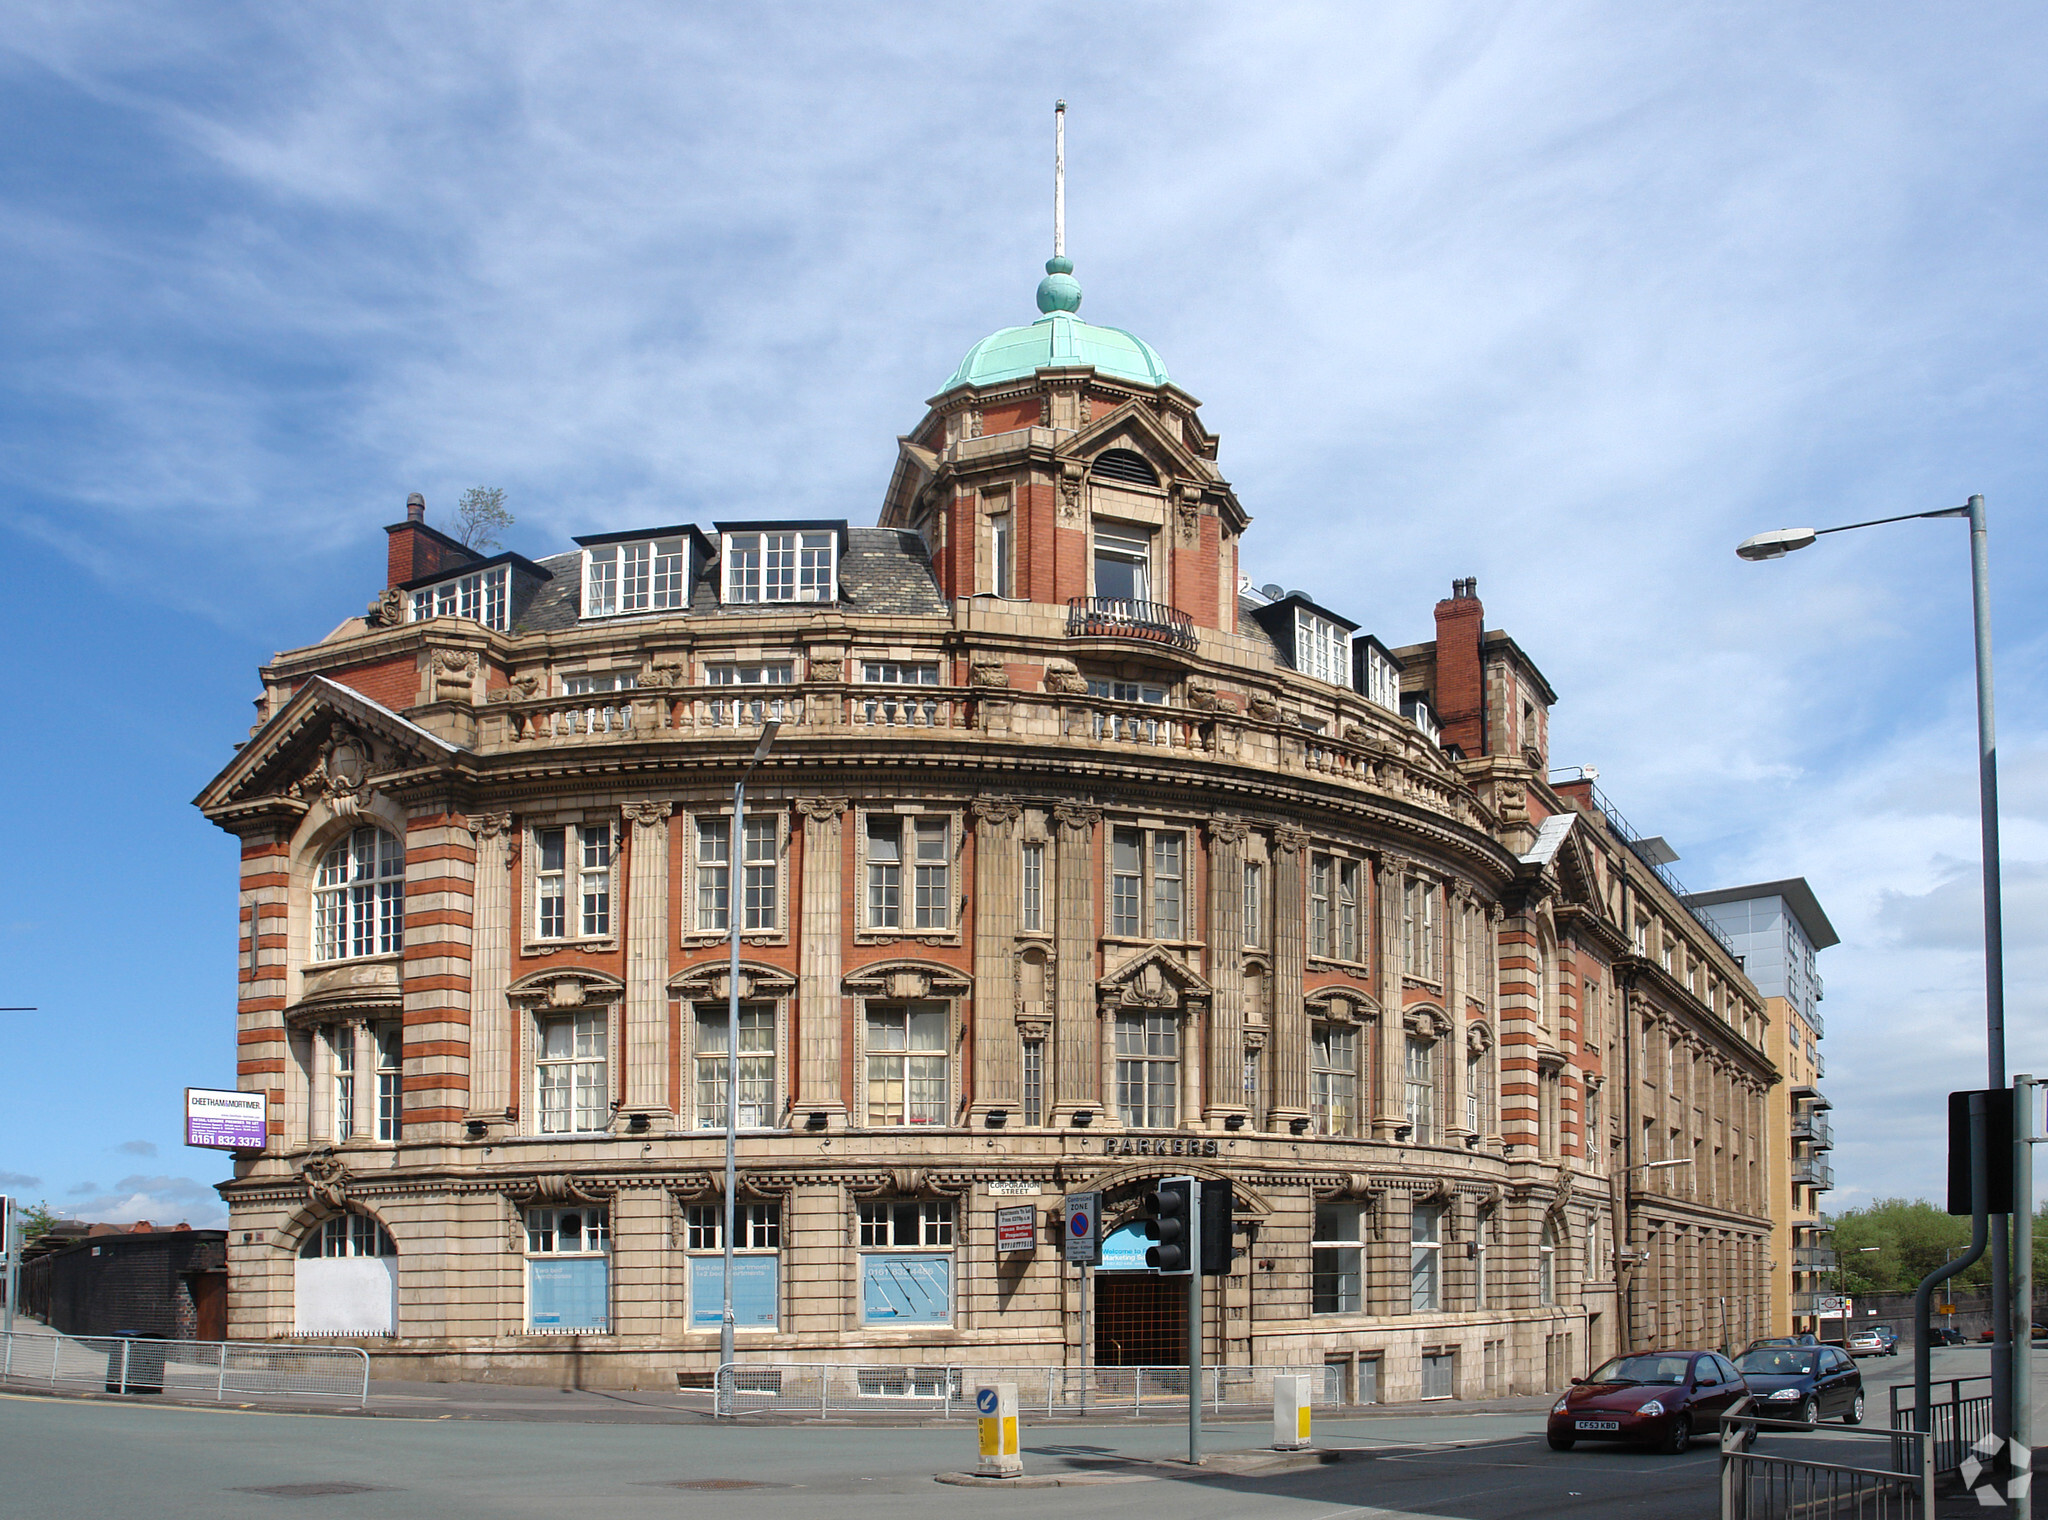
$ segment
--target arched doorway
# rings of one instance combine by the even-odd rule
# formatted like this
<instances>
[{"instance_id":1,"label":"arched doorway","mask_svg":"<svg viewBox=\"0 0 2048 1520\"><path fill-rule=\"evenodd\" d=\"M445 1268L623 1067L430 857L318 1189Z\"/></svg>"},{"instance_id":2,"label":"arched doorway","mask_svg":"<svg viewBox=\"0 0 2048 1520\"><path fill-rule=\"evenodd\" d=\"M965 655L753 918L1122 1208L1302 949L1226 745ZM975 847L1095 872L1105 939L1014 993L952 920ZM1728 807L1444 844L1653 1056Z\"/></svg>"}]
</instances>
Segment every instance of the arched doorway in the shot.
<instances>
[{"instance_id":1,"label":"arched doorway","mask_svg":"<svg viewBox=\"0 0 2048 1520\"><path fill-rule=\"evenodd\" d=\"M1184 1365L1187 1359L1187 1286L1185 1277L1163 1277L1146 1269L1143 1261L1147 1242L1135 1220L1111 1232L1104 1240L1103 1260L1094 1277L1094 1358L1096 1366L1139 1366Z\"/></svg>"}]
</instances>

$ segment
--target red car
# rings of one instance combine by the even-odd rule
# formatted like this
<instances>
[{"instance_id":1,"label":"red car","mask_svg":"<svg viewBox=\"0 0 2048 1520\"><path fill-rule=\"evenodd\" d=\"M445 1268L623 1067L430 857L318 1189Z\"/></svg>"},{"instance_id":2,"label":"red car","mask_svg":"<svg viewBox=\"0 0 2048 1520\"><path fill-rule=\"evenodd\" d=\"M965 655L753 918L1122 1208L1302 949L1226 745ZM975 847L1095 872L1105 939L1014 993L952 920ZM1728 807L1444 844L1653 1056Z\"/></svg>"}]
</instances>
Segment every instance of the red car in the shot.
<instances>
[{"instance_id":1,"label":"red car","mask_svg":"<svg viewBox=\"0 0 2048 1520\"><path fill-rule=\"evenodd\" d=\"M1674 1349L1630 1353L1607 1362L1586 1379L1572 1379L1572 1386L1554 1403L1548 1421L1548 1443L1554 1450L1569 1450L1580 1440L1622 1441L1645 1445L1673 1454L1685 1453L1695 1436L1717 1433L1722 1415L1748 1392L1743 1376L1727 1359L1712 1351Z\"/></svg>"}]
</instances>

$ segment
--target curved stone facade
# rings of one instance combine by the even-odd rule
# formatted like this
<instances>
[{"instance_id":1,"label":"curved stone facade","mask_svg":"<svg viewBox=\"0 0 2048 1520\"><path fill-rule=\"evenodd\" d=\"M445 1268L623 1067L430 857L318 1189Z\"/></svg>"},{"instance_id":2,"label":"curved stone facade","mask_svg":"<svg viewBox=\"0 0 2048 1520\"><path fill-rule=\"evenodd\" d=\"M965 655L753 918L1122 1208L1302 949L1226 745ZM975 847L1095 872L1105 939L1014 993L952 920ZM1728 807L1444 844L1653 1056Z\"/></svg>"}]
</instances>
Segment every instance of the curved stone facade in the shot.
<instances>
[{"instance_id":1,"label":"curved stone facade","mask_svg":"<svg viewBox=\"0 0 2048 1520\"><path fill-rule=\"evenodd\" d=\"M666 1385L716 1364L729 909L742 911L739 1355L748 1360L1006 1364L1170 1361L1177 1286L1104 1269L1085 1346L1081 1273L1059 1260L1059 1195L1099 1189L1115 1229L1158 1175L1228 1179L1235 1195L1237 1260L1209 1296L1208 1357L1224 1364L1323 1364L1334 1396L1472 1396L1551 1387L1628 1342L1738 1343L1768 1327L1762 1005L1733 958L1665 887L1588 785L1547 782L1548 684L1513 641L1487 629L1468 583L1437 609L1437 640L1392 651L1309 599L1241 590L1238 545L1248 523L1187 394L1070 368L939 397L903 445L879 525L730 523L596 535L546 560L472 556L416 518L393 527L390 584L363 621L270 663L254 736L198 803L243 842L241 1086L272 1096L271 1148L238 1158L230 1203L233 1335L362 1334L388 1374L556 1377L570 1354L588 1384ZM308 1307L351 1253L389 1263L392 1306ZM780 722L734 841L731 789L770 720ZM1035 1208L1036 1249L996 1251L996 1210Z\"/></svg>"}]
</instances>

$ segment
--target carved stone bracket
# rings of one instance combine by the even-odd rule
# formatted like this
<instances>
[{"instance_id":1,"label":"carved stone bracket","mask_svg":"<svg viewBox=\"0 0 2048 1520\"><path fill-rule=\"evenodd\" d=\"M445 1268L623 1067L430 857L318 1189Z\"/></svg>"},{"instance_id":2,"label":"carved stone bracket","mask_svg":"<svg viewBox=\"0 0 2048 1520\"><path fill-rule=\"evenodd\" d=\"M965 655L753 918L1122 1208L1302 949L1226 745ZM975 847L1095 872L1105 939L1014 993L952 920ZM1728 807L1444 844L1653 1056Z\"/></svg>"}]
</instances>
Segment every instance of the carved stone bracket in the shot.
<instances>
[{"instance_id":1,"label":"carved stone bracket","mask_svg":"<svg viewBox=\"0 0 2048 1520\"><path fill-rule=\"evenodd\" d=\"M850 799L845 797L796 798L795 807L800 815L818 821L829 821L845 813L850 805Z\"/></svg>"},{"instance_id":2,"label":"carved stone bracket","mask_svg":"<svg viewBox=\"0 0 2048 1520\"><path fill-rule=\"evenodd\" d=\"M610 1202L614 1189L610 1184L565 1173L544 1173L527 1178L508 1181L504 1188L505 1195L521 1208L537 1205L564 1205L572 1203L601 1206Z\"/></svg>"},{"instance_id":3,"label":"carved stone bracket","mask_svg":"<svg viewBox=\"0 0 2048 1520\"><path fill-rule=\"evenodd\" d=\"M1248 837L1249 827L1245 819L1219 813L1209 820L1207 826L1211 840L1218 844L1241 844Z\"/></svg>"},{"instance_id":4,"label":"carved stone bracket","mask_svg":"<svg viewBox=\"0 0 2048 1520\"><path fill-rule=\"evenodd\" d=\"M346 1164L329 1149L324 1148L308 1156L299 1167L299 1179L306 1188L310 1200L331 1210L340 1211L346 1208L346 1189L352 1175Z\"/></svg>"},{"instance_id":5,"label":"carved stone bracket","mask_svg":"<svg viewBox=\"0 0 2048 1520\"><path fill-rule=\"evenodd\" d=\"M983 797L975 798L970 805L970 811L977 821L993 825L1000 825L1016 821L1022 814L1022 805L1013 798Z\"/></svg>"},{"instance_id":6,"label":"carved stone bracket","mask_svg":"<svg viewBox=\"0 0 2048 1520\"><path fill-rule=\"evenodd\" d=\"M1088 695L1088 682L1071 660L1055 657L1047 659L1044 669L1043 687L1049 693L1067 695L1084 696Z\"/></svg>"},{"instance_id":7,"label":"carved stone bracket","mask_svg":"<svg viewBox=\"0 0 2048 1520\"><path fill-rule=\"evenodd\" d=\"M992 652L978 651L970 655L969 674L969 686L983 688L1007 688L1010 684L1008 672L1000 655Z\"/></svg>"},{"instance_id":8,"label":"carved stone bracket","mask_svg":"<svg viewBox=\"0 0 2048 1520\"><path fill-rule=\"evenodd\" d=\"M397 627L406 621L406 602L404 592L394 586L380 592L369 602L365 617L366 622L375 627Z\"/></svg>"},{"instance_id":9,"label":"carved stone bracket","mask_svg":"<svg viewBox=\"0 0 2048 1520\"><path fill-rule=\"evenodd\" d=\"M1308 841L1308 834L1301 829L1282 824L1273 831L1271 845L1276 854L1282 856L1298 854L1306 848Z\"/></svg>"},{"instance_id":10,"label":"carved stone bracket","mask_svg":"<svg viewBox=\"0 0 2048 1520\"><path fill-rule=\"evenodd\" d=\"M465 819L466 827L478 839L494 838L509 833L512 825L512 818L510 813L484 813L470 815Z\"/></svg>"}]
</instances>

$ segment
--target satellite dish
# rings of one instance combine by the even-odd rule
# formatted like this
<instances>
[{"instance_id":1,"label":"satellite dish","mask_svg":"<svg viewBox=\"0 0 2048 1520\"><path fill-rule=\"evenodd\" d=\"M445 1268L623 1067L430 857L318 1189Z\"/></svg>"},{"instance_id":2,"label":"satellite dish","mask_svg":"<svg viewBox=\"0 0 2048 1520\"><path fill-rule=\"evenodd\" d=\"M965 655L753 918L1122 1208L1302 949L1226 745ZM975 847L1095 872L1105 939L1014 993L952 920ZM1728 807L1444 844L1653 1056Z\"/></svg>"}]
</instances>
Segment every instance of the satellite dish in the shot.
<instances>
[{"instance_id":1,"label":"satellite dish","mask_svg":"<svg viewBox=\"0 0 2048 1520\"><path fill-rule=\"evenodd\" d=\"M1259 588L1262 595L1273 601L1277 601L1284 598L1286 593L1278 583L1269 583Z\"/></svg>"},{"instance_id":2,"label":"satellite dish","mask_svg":"<svg viewBox=\"0 0 2048 1520\"><path fill-rule=\"evenodd\" d=\"M1285 594L1291 597L1306 601L1312 600L1306 592L1296 589Z\"/></svg>"}]
</instances>

